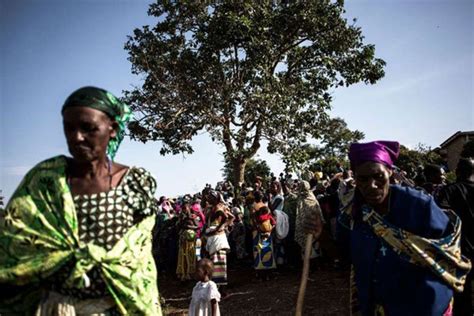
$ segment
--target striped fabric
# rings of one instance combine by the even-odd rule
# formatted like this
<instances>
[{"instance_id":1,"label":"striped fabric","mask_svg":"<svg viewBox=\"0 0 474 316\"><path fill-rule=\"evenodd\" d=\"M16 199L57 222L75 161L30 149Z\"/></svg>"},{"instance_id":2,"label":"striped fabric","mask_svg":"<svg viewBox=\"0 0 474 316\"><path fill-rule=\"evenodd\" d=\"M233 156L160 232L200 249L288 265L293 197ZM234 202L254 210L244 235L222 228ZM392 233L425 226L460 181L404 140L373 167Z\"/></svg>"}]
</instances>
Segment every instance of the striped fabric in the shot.
<instances>
[{"instance_id":1,"label":"striped fabric","mask_svg":"<svg viewBox=\"0 0 474 316\"><path fill-rule=\"evenodd\" d=\"M226 254L226 250L220 250L211 255L211 259L214 265L213 276L212 274L212 279L218 286L227 285L227 273Z\"/></svg>"}]
</instances>

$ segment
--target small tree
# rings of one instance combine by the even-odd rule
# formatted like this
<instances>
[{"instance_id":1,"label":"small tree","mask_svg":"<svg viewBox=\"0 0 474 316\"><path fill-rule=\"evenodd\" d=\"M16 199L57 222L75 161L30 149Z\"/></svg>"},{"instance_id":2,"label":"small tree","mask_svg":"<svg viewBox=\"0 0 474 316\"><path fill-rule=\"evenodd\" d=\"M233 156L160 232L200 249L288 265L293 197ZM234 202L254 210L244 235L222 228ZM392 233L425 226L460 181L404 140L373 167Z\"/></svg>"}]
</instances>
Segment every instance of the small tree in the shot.
<instances>
[{"instance_id":1,"label":"small tree","mask_svg":"<svg viewBox=\"0 0 474 316\"><path fill-rule=\"evenodd\" d=\"M298 148L310 138L321 139L328 127L331 98L329 90L361 82L372 84L384 76L384 61L375 57L375 46L364 44L361 29L354 24L349 24L343 16L344 10L343 1L320 0L316 1L246 1L191 1L187 2L161 1L150 5L148 14L157 18L157 25L135 29L125 46L132 64L132 72L144 78L142 86L125 92L125 99L136 113L136 120L129 125L132 138L143 142L162 140L161 154L193 153L190 141L200 130L209 133L212 140L224 145L226 158L233 164L233 184L244 181L244 171L248 162L259 150L262 140L267 140L269 152L288 153L288 148Z\"/></svg>"},{"instance_id":2,"label":"small tree","mask_svg":"<svg viewBox=\"0 0 474 316\"><path fill-rule=\"evenodd\" d=\"M443 160L440 155L427 146L422 144L418 144L414 149L410 149L402 145L400 147L400 153L396 163L397 167L407 172L408 176L411 177L415 176L418 167L423 166L427 164L442 164Z\"/></svg>"},{"instance_id":3,"label":"small tree","mask_svg":"<svg viewBox=\"0 0 474 316\"><path fill-rule=\"evenodd\" d=\"M351 131L347 126L346 122L341 118L338 117L330 120L324 128L322 137L319 145L304 145L299 148L293 148L284 158L284 162L286 163L287 169L294 170L308 169L314 171L316 166L321 166L326 173L334 172L337 162L347 166L347 157L350 144L361 140L365 137L364 133L357 130Z\"/></svg>"}]
</instances>

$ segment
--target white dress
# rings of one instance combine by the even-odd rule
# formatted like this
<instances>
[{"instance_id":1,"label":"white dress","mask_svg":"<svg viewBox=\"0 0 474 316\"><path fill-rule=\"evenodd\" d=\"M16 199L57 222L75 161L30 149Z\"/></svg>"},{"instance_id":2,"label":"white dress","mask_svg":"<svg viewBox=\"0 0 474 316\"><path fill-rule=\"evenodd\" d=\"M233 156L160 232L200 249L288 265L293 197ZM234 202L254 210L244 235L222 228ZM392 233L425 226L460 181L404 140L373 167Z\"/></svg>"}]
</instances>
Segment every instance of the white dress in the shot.
<instances>
[{"instance_id":1,"label":"white dress","mask_svg":"<svg viewBox=\"0 0 474 316\"><path fill-rule=\"evenodd\" d=\"M221 295L218 290L216 283L212 281L204 282L199 281L195 286L192 293L192 299L189 308L189 316L212 316L212 311L211 300L214 299L216 300L217 304L216 316L220 316L219 306L218 301L219 303Z\"/></svg>"}]
</instances>

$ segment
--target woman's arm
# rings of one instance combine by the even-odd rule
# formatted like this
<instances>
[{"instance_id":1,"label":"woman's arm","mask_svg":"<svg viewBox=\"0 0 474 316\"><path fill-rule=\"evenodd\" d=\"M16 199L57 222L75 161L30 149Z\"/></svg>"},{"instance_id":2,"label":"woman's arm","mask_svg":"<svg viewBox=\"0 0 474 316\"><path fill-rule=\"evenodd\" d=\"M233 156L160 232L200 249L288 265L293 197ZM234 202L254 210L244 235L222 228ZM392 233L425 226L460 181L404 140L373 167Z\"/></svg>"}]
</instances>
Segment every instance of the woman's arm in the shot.
<instances>
[{"instance_id":1,"label":"woman's arm","mask_svg":"<svg viewBox=\"0 0 474 316\"><path fill-rule=\"evenodd\" d=\"M282 198L277 198L272 204L271 206L270 204L270 209L272 212L273 213L279 206L282 202Z\"/></svg>"},{"instance_id":2,"label":"woman's arm","mask_svg":"<svg viewBox=\"0 0 474 316\"><path fill-rule=\"evenodd\" d=\"M219 217L219 224L216 229L215 232L219 232L224 226L227 222L227 217L224 212L220 212Z\"/></svg>"}]
</instances>

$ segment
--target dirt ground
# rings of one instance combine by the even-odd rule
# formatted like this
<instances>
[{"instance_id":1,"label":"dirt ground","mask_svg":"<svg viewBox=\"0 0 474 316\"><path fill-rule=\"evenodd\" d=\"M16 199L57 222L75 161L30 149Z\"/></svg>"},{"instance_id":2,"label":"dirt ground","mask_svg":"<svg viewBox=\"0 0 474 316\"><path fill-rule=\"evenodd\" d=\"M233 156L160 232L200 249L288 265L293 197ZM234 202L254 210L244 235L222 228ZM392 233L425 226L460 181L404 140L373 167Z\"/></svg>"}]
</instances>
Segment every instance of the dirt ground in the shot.
<instances>
[{"instance_id":1,"label":"dirt ground","mask_svg":"<svg viewBox=\"0 0 474 316\"><path fill-rule=\"evenodd\" d=\"M246 267L229 267L228 272L229 285L228 290L229 296L220 302L220 310L222 315L294 315L301 274L301 269L288 270L275 272L272 279L268 281L260 281L256 279L254 269ZM304 315L349 315L349 277L347 271L337 271L331 268L321 268L310 272L305 298ZM161 274L159 278L159 284L160 292L164 301L164 315L186 315L191 296L192 289L195 282L182 283L173 276Z\"/></svg>"}]
</instances>

